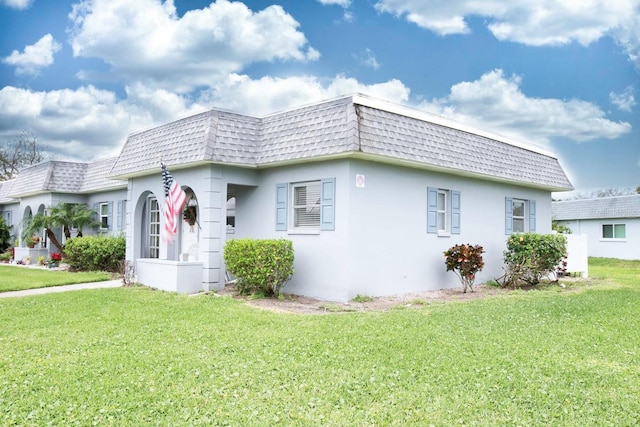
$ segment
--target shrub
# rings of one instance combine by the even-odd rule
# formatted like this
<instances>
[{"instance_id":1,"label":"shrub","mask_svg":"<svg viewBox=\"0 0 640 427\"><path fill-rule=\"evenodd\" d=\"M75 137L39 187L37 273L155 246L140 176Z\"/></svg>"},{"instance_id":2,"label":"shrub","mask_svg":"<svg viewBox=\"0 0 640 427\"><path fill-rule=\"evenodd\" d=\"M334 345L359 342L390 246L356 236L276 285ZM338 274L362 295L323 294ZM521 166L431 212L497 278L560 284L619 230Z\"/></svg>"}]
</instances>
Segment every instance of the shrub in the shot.
<instances>
[{"instance_id":1,"label":"shrub","mask_svg":"<svg viewBox=\"0 0 640 427\"><path fill-rule=\"evenodd\" d=\"M463 286L463 292L466 293L468 287L473 293L473 286L477 272L481 271L484 266L482 255L484 251L482 246L478 245L463 244L459 244L450 248L444 252L447 271L453 271L459 278Z\"/></svg>"},{"instance_id":2,"label":"shrub","mask_svg":"<svg viewBox=\"0 0 640 427\"><path fill-rule=\"evenodd\" d=\"M102 270L100 271L118 272L121 262L125 257L125 238L122 236L115 237L109 236L87 236L70 239L66 242L64 250L65 260L69 265L71 270L92 271Z\"/></svg>"},{"instance_id":3,"label":"shrub","mask_svg":"<svg viewBox=\"0 0 640 427\"><path fill-rule=\"evenodd\" d=\"M10 229L13 227L6 224L4 218L0 217L0 252L4 252L8 248L11 246L11 236Z\"/></svg>"},{"instance_id":4,"label":"shrub","mask_svg":"<svg viewBox=\"0 0 640 427\"><path fill-rule=\"evenodd\" d=\"M507 241L507 248L504 252L504 259L506 272L504 278L503 286L535 285L539 283L542 278L554 272L566 255L566 237L561 234L547 234L524 233L511 235Z\"/></svg>"},{"instance_id":5,"label":"shrub","mask_svg":"<svg viewBox=\"0 0 640 427\"><path fill-rule=\"evenodd\" d=\"M282 288L293 275L294 252L292 242L284 239L265 240L249 239L234 239L226 242L224 249L224 258L227 270L234 274L237 278L236 283L239 292L244 295L253 294L262 294L266 296L279 296Z\"/></svg>"}]
</instances>

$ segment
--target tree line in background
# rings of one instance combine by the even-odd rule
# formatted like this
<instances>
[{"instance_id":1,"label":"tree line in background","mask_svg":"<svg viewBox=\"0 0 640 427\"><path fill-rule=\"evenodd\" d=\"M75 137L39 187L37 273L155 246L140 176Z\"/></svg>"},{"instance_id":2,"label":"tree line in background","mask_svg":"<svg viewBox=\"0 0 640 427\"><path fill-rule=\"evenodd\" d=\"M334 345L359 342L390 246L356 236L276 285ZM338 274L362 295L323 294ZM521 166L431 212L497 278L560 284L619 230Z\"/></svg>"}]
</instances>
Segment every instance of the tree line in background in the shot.
<instances>
[{"instance_id":1,"label":"tree line in background","mask_svg":"<svg viewBox=\"0 0 640 427\"><path fill-rule=\"evenodd\" d=\"M47 159L43 147L38 141L36 136L31 131L23 131L12 140L3 143L0 147L0 181L5 181L15 178L20 170L26 167L40 163Z\"/></svg>"}]
</instances>

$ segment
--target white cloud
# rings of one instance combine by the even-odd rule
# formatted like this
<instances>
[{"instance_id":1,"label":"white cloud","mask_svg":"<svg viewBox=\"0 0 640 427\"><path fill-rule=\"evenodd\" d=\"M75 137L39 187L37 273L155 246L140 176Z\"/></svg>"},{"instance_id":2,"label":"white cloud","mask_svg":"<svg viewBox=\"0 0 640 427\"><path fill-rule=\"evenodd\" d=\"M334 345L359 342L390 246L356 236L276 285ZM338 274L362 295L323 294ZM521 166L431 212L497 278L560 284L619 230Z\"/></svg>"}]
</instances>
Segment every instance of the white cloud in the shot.
<instances>
[{"instance_id":1,"label":"white cloud","mask_svg":"<svg viewBox=\"0 0 640 427\"><path fill-rule=\"evenodd\" d=\"M360 60L362 64L375 70L378 70L380 67L380 65L371 49L367 48L364 54L360 59Z\"/></svg>"},{"instance_id":2,"label":"white cloud","mask_svg":"<svg viewBox=\"0 0 640 427\"><path fill-rule=\"evenodd\" d=\"M0 0L0 5L3 5L7 7L22 10L26 9L30 7L33 1L34 0Z\"/></svg>"},{"instance_id":3,"label":"white cloud","mask_svg":"<svg viewBox=\"0 0 640 427\"><path fill-rule=\"evenodd\" d=\"M351 0L318 0L321 4L326 5L338 5L345 8L350 6L351 2Z\"/></svg>"},{"instance_id":4,"label":"white cloud","mask_svg":"<svg viewBox=\"0 0 640 427\"><path fill-rule=\"evenodd\" d=\"M632 112L632 107L637 104L635 100L634 93L633 95L634 90L632 86L628 86L623 92L618 94L610 91L609 96L610 102L616 106L622 111L628 112Z\"/></svg>"},{"instance_id":5,"label":"white cloud","mask_svg":"<svg viewBox=\"0 0 640 427\"><path fill-rule=\"evenodd\" d=\"M38 73L40 69L54 64L54 53L58 52L61 48L60 44L56 42L51 34L47 34L34 44L26 46L23 53L15 50L8 56L2 59L3 62L16 67L16 74L21 75L34 75Z\"/></svg>"},{"instance_id":6,"label":"white cloud","mask_svg":"<svg viewBox=\"0 0 640 427\"><path fill-rule=\"evenodd\" d=\"M397 80L370 85L364 85L355 80L340 75L326 81L310 76L282 78L265 77L256 81L244 75L233 74L210 89L201 92L197 100L167 90L136 83L126 86L126 99L118 100L115 93L89 86L79 88L42 92L8 86L0 89L0 139L10 139L20 130L26 129L34 133L42 143L54 148L54 158L63 159L90 160L117 154L130 133L162 124L215 107L246 114L263 115L305 104L356 92L364 93L399 103L406 103L409 96L409 89Z\"/></svg>"},{"instance_id":7,"label":"white cloud","mask_svg":"<svg viewBox=\"0 0 640 427\"><path fill-rule=\"evenodd\" d=\"M238 72L251 63L266 61L316 61L320 55L318 51L308 46L304 34L297 30L299 25L292 16L286 13L281 6L273 5L255 13L242 3L219 0L203 9L190 10L181 17L177 15L172 1L148 0L85 0L74 7L70 17L72 21L71 40L74 56L99 57L112 66L112 70L131 80L144 82L145 85L187 93L195 88L207 86L231 73Z\"/></svg>"},{"instance_id":8,"label":"white cloud","mask_svg":"<svg viewBox=\"0 0 640 427\"><path fill-rule=\"evenodd\" d=\"M483 75L476 81L459 83L451 87L450 94L445 98L423 103L418 107L475 127L514 138L520 141L545 146L554 138L560 137L582 142L602 138L613 139L631 131L631 124L624 122L615 122L607 119L605 113L597 105L581 100L565 100L527 97L520 89L521 78L517 76L505 77L502 70L494 70Z\"/></svg>"},{"instance_id":9,"label":"white cloud","mask_svg":"<svg viewBox=\"0 0 640 427\"><path fill-rule=\"evenodd\" d=\"M610 33L617 42L623 46L631 59L637 63L640 52L640 3L636 0L586 0L582 1L568 0L549 1L545 0L487 0L483 1L469 0L450 1L446 0L433 0L428 2L421 0L380 0L374 5L378 11L393 14L441 35L468 33L470 30L465 19L470 16L478 16L489 19L486 27L500 40L511 41L535 46L548 45L559 45L574 42L587 45Z\"/></svg>"},{"instance_id":10,"label":"white cloud","mask_svg":"<svg viewBox=\"0 0 640 427\"><path fill-rule=\"evenodd\" d=\"M205 104L222 106L226 109L243 113L257 115L263 115L291 108L302 105L357 92L366 94L398 103L407 103L410 90L401 82L396 79L381 83L370 85L365 85L354 79L339 75L329 81L323 81L313 76L301 76L284 78L264 77L255 81L244 75L232 75L224 82L218 85L200 99L200 103Z\"/></svg>"},{"instance_id":11,"label":"white cloud","mask_svg":"<svg viewBox=\"0 0 640 427\"><path fill-rule=\"evenodd\" d=\"M7 86L0 90L0 137L9 138L18 130L27 129L33 132L43 144L53 148L55 157L77 159L97 158L117 154L129 132L152 125L152 120L144 112L129 108L126 102L117 101L114 93L89 86L72 90L68 89L40 92Z\"/></svg>"}]
</instances>

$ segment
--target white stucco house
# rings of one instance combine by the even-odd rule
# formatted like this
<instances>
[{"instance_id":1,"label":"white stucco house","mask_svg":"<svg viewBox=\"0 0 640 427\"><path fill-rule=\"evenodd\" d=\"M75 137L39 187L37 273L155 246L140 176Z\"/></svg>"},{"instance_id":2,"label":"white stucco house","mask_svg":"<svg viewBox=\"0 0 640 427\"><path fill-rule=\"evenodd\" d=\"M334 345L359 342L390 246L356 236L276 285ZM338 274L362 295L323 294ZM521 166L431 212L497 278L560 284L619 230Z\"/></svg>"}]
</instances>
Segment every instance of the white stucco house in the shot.
<instances>
[{"instance_id":1,"label":"white stucco house","mask_svg":"<svg viewBox=\"0 0 640 427\"><path fill-rule=\"evenodd\" d=\"M573 200L552 202L552 218L559 223L568 226L574 234L587 235L588 255L594 257L606 257L633 260L640 260L640 194L633 195Z\"/></svg>"},{"instance_id":2,"label":"white stucco house","mask_svg":"<svg viewBox=\"0 0 640 427\"><path fill-rule=\"evenodd\" d=\"M351 95L261 117L254 117L214 109L129 136L117 158L102 161L112 165L95 187L82 183L77 198L89 204L112 202L112 213L126 234L128 260L135 263L138 281L150 286L183 292L220 289L225 285L224 244L230 238L284 238L292 240L295 252L295 275L283 291L334 301L346 301L358 295L378 296L461 286L454 274L446 272L443 251L458 243L481 244L485 249L485 268L476 280L480 282L502 275L502 252L508 235L515 232L551 232L551 192L573 189L555 155L540 149L466 127L420 111L360 95ZM197 221L192 227L183 221L175 240L169 244L161 238L163 187L160 171L161 160L186 192L189 206L197 211ZM18 185L23 171L8 195L19 200L21 218L27 206L32 209L72 196L59 190L31 189ZM77 167L91 169L93 163Z\"/></svg>"}]
</instances>

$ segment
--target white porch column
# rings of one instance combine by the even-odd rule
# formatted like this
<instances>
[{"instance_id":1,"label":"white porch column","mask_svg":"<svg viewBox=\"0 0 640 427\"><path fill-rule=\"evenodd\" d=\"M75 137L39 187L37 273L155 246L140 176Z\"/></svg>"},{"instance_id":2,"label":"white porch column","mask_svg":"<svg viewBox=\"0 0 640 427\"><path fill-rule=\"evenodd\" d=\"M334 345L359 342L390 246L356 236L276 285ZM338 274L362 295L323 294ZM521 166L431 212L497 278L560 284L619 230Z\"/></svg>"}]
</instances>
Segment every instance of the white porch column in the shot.
<instances>
[{"instance_id":1,"label":"white porch column","mask_svg":"<svg viewBox=\"0 0 640 427\"><path fill-rule=\"evenodd\" d=\"M200 240L200 261L204 262L203 273L203 291L223 289L225 284L224 271L222 271L223 243L223 233L226 232L226 217L223 222L222 216L223 208L223 201L226 201L226 185L223 185L222 172L219 168L212 167L205 178L205 185L204 200L200 203L202 233Z\"/></svg>"}]
</instances>

